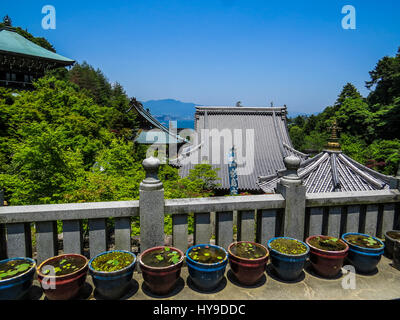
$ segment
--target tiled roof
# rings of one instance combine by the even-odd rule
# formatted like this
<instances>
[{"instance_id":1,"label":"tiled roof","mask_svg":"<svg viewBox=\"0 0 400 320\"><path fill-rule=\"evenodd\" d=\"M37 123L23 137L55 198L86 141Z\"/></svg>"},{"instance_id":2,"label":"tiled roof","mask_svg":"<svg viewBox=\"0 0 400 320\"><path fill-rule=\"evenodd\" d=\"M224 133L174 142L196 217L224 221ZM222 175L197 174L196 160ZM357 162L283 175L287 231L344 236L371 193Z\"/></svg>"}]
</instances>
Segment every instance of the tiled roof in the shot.
<instances>
[{"instance_id":1,"label":"tiled roof","mask_svg":"<svg viewBox=\"0 0 400 320\"><path fill-rule=\"evenodd\" d=\"M196 107L195 120L195 129L200 136L200 129L208 129L229 130L234 138L234 129L242 129L241 135L243 143L243 150L238 150L238 144L233 141L237 154L245 156L249 145L246 141L246 129L253 129L254 133L255 141L250 143L254 145L254 163L253 170L247 170L241 175L238 174L238 182L239 190L244 191L256 191L260 189L257 183L257 177L263 174L275 174L277 170L284 170L283 157L292 154L299 156L303 159L307 159L307 155L294 150L291 143L287 129L286 120L286 107ZM221 138L220 156L221 164L213 164L212 153L212 147L208 148L208 162L215 168L219 168L218 176L222 179L217 182L222 185L217 189L229 190L229 182L227 156L227 151L233 146L224 143ZM194 164L188 163L191 156L182 158L177 164L180 168L180 174L183 178L189 174L189 170L194 168ZM200 137L198 139L202 144L196 149L206 149L207 141L202 141ZM196 155L199 164L201 161L201 150ZM211 137L208 142L208 146L213 146Z\"/></svg>"},{"instance_id":2,"label":"tiled roof","mask_svg":"<svg viewBox=\"0 0 400 320\"><path fill-rule=\"evenodd\" d=\"M168 128L163 125L146 110L139 105L135 104L131 104L141 116L145 119L153 126L159 130L151 130L150 132L142 131L139 134L135 139L136 142L144 144L151 144L156 143L160 144L173 143L183 143L187 141L178 135L171 132Z\"/></svg>"},{"instance_id":3,"label":"tiled roof","mask_svg":"<svg viewBox=\"0 0 400 320\"><path fill-rule=\"evenodd\" d=\"M382 174L362 165L344 154L340 151L331 151L325 150L319 154L301 163L298 174L302 179L308 193L334 192L339 191L363 191L372 190L389 189L390 181L391 177ZM277 173L277 174L259 177L257 184L265 193L273 193L283 173Z\"/></svg>"},{"instance_id":4,"label":"tiled roof","mask_svg":"<svg viewBox=\"0 0 400 320\"><path fill-rule=\"evenodd\" d=\"M42 58L52 60L68 65L73 64L75 61L48 50L30 41L22 36L16 32L9 29L0 30L0 52L23 55Z\"/></svg>"}]
</instances>

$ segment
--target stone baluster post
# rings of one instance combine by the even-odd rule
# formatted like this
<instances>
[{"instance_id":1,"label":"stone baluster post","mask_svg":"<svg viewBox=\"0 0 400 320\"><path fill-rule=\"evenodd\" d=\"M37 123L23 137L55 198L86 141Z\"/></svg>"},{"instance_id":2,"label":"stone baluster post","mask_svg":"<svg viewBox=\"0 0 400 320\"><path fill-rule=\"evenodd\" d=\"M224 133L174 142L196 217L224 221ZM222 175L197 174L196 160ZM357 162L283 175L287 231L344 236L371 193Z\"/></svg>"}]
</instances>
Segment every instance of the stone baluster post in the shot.
<instances>
[{"instance_id":1,"label":"stone baluster post","mask_svg":"<svg viewBox=\"0 0 400 320\"><path fill-rule=\"evenodd\" d=\"M284 158L284 162L287 169L284 176L280 180L277 186L277 192L281 193L285 199L286 204L283 221L284 236L292 237L300 240L304 240L305 216L306 187L302 183L302 181L297 172L300 166L300 158L292 155Z\"/></svg>"},{"instance_id":2,"label":"stone baluster post","mask_svg":"<svg viewBox=\"0 0 400 320\"><path fill-rule=\"evenodd\" d=\"M146 172L146 177L141 183L139 188L140 194L139 202L140 212L140 244L141 252L152 247L164 245L164 191L162 182L158 178L158 171L160 164L159 158L151 157L144 160L142 164Z\"/></svg>"}]
</instances>

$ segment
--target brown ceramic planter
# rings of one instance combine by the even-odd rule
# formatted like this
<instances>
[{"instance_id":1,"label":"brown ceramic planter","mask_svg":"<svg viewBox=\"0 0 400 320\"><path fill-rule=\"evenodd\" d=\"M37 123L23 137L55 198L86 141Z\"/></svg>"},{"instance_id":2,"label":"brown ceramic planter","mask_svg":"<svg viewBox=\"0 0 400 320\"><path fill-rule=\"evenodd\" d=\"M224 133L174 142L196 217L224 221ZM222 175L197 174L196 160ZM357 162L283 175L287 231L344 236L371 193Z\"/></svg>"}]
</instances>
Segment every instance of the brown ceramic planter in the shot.
<instances>
[{"instance_id":1,"label":"brown ceramic planter","mask_svg":"<svg viewBox=\"0 0 400 320\"><path fill-rule=\"evenodd\" d=\"M38 279L46 296L50 300L68 300L77 296L80 290L83 286L85 282L87 274L88 268L88 260L85 256L77 254L65 254L57 256L48 259L42 262L37 269ZM85 261L85 265L78 270L72 273L66 275L60 276L47 276L41 273L41 269L44 265L53 260L60 259L68 256L72 256L81 258ZM49 284L50 281L55 281L55 288L44 288L44 284Z\"/></svg>"},{"instance_id":2,"label":"brown ceramic planter","mask_svg":"<svg viewBox=\"0 0 400 320\"><path fill-rule=\"evenodd\" d=\"M321 235L309 236L305 241L310 248L310 261L313 267L317 273L323 277L330 278L337 276L341 270L344 260L348 253L349 247L343 240L338 240L346 246L345 250L337 251L333 251L323 250L312 246L309 242L312 238L319 237L324 239L332 237Z\"/></svg>"},{"instance_id":3,"label":"brown ceramic planter","mask_svg":"<svg viewBox=\"0 0 400 320\"><path fill-rule=\"evenodd\" d=\"M254 242L246 241L241 241L239 242L231 243L228 248L230 269L240 283L246 285L250 286L256 284L260 280L264 273L269 256L269 252L267 248L260 244ZM241 243L249 243L258 247L262 247L266 251L266 255L260 258L254 259L248 259L237 256L232 253L231 248L235 245Z\"/></svg>"},{"instance_id":4,"label":"brown ceramic planter","mask_svg":"<svg viewBox=\"0 0 400 320\"><path fill-rule=\"evenodd\" d=\"M184 258L184 253L180 250L174 247L168 247L172 250L177 251L181 256L180 261L173 265L165 267L153 267L146 265L142 262L142 257L148 253L157 250L164 248L163 246L156 247L150 248L141 253L138 259L140 267L144 281L149 288L152 293L159 295L164 295L168 293L173 290L180 276L181 270Z\"/></svg>"}]
</instances>

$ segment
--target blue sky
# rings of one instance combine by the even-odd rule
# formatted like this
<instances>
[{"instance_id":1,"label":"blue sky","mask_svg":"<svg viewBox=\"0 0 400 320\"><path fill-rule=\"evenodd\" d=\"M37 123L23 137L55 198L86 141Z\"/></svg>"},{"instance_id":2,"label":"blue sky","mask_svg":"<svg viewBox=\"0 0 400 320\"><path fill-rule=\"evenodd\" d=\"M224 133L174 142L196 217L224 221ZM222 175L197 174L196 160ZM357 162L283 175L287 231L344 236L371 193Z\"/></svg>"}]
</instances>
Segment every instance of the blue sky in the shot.
<instances>
[{"instance_id":1,"label":"blue sky","mask_svg":"<svg viewBox=\"0 0 400 320\"><path fill-rule=\"evenodd\" d=\"M368 92L363 85L377 61L385 55L394 55L400 45L400 1L338 0L321 1L185 0L174 0L54 1L27 1L3 1L0 11L1 15L9 14L14 25L26 28L36 36L46 37L61 54L81 62L85 60L96 68L100 68L111 81L118 81L124 86L128 94L142 100L174 98L178 100L206 105L233 105L240 100L243 105L260 106L269 105L272 100L275 105L287 104L289 112L314 113L333 103L345 83L352 82L365 96ZM45 30L41 29L42 7L49 4L56 8L56 30ZM345 30L341 28L342 7L349 4L356 8L356 30Z\"/></svg>"}]
</instances>

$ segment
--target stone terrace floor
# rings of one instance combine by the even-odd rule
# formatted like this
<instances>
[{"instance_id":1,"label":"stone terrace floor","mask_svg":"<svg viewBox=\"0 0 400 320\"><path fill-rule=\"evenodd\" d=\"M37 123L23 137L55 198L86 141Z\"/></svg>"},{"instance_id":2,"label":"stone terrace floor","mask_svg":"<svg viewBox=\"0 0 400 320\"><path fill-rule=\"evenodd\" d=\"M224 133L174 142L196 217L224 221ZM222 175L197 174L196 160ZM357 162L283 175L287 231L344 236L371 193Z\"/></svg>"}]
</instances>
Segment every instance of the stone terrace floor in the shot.
<instances>
[{"instance_id":1,"label":"stone terrace floor","mask_svg":"<svg viewBox=\"0 0 400 320\"><path fill-rule=\"evenodd\" d=\"M279 280L273 273L269 264L265 275L258 285L247 287L242 286L235 281L228 267L225 277L219 287L213 291L206 293L198 291L193 285L188 277L187 267L182 268L181 277L175 290L167 296L155 296L147 290L140 273L135 272L130 291L121 299L138 300L156 299L161 300L246 300L341 300L365 300L400 299L400 270L395 269L389 259L384 256L378 266L378 271L370 275L356 275L356 289L342 289L343 275L335 279L324 279L317 276L312 270L311 266L307 264L303 273L298 280L290 283ZM89 274L86 283L77 299L102 299L96 293ZM27 299L46 299L36 279Z\"/></svg>"}]
</instances>

